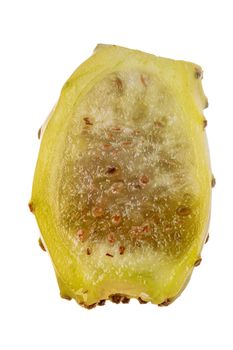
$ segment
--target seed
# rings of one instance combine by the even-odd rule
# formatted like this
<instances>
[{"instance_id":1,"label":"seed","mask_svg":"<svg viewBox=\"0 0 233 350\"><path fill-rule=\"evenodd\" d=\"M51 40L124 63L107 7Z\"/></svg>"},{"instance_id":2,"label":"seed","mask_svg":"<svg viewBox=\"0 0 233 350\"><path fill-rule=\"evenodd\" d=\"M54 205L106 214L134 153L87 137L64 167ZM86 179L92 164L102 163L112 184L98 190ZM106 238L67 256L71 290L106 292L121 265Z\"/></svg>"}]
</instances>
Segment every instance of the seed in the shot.
<instances>
[{"instance_id":1,"label":"seed","mask_svg":"<svg viewBox=\"0 0 233 350\"><path fill-rule=\"evenodd\" d=\"M117 214L113 216L112 219L112 223L116 225L119 225L121 221L121 215Z\"/></svg>"},{"instance_id":2,"label":"seed","mask_svg":"<svg viewBox=\"0 0 233 350\"><path fill-rule=\"evenodd\" d=\"M132 141L128 140L129 141L123 141L122 144L124 146L128 146L132 145Z\"/></svg>"},{"instance_id":3,"label":"seed","mask_svg":"<svg viewBox=\"0 0 233 350\"><path fill-rule=\"evenodd\" d=\"M206 238L205 243L206 244L209 240L209 232Z\"/></svg>"},{"instance_id":4,"label":"seed","mask_svg":"<svg viewBox=\"0 0 233 350\"><path fill-rule=\"evenodd\" d=\"M109 253L104 254L109 257L113 257L113 255Z\"/></svg>"},{"instance_id":5,"label":"seed","mask_svg":"<svg viewBox=\"0 0 233 350\"><path fill-rule=\"evenodd\" d=\"M103 144L104 149L109 150L112 148L112 144L108 143L104 143L106 144Z\"/></svg>"},{"instance_id":6,"label":"seed","mask_svg":"<svg viewBox=\"0 0 233 350\"><path fill-rule=\"evenodd\" d=\"M176 213L180 216L187 216L191 214L191 208L189 207L181 206L176 209Z\"/></svg>"},{"instance_id":7,"label":"seed","mask_svg":"<svg viewBox=\"0 0 233 350\"><path fill-rule=\"evenodd\" d=\"M200 256L199 260L198 258L194 264L195 267L199 266L201 263L202 259Z\"/></svg>"},{"instance_id":8,"label":"seed","mask_svg":"<svg viewBox=\"0 0 233 350\"><path fill-rule=\"evenodd\" d=\"M91 255L91 249L88 247L86 251L87 255Z\"/></svg>"},{"instance_id":9,"label":"seed","mask_svg":"<svg viewBox=\"0 0 233 350\"><path fill-rule=\"evenodd\" d=\"M125 251L125 247L124 246L120 246L119 249L120 256L121 255L123 255Z\"/></svg>"},{"instance_id":10,"label":"seed","mask_svg":"<svg viewBox=\"0 0 233 350\"><path fill-rule=\"evenodd\" d=\"M141 135L141 130L134 130L133 132L133 136L134 135L136 136Z\"/></svg>"},{"instance_id":11,"label":"seed","mask_svg":"<svg viewBox=\"0 0 233 350\"><path fill-rule=\"evenodd\" d=\"M112 244L115 243L115 239L116 241L114 234L111 232L110 232L107 237L108 242Z\"/></svg>"},{"instance_id":12,"label":"seed","mask_svg":"<svg viewBox=\"0 0 233 350\"><path fill-rule=\"evenodd\" d=\"M122 94L123 92L123 82L122 81L118 76L115 80L116 87L118 92Z\"/></svg>"},{"instance_id":13,"label":"seed","mask_svg":"<svg viewBox=\"0 0 233 350\"><path fill-rule=\"evenodd\" d=\"M106 301L107 300L100 300L98 303L99 306L101 306L105 305Z\"/></svg>"},{"instance_id":14,"label":"seed","mask_svg":"<svg viewBox=\"0 0 233 350\"><path fill-rule=\"evenodd\" d=\"M93 208L92 209L92 216L95 217L99 217L103 216L104 212L104 209L102 207L98 206Z\"/></svg>"},{"instance_id":15,"label":"seed","mask_svg":"<svg viewBox=\"0 0 233 350\"><path fill-rule=\"evenodd\" d=\"M121 127L115 126L111 128L112 133L113 132L117 132L117 133L122 131Z\"/></svg>"},{"instance_id":16,"label":"seed","mask_svg":"<svg viewBox=\"0 0 233 350\"><path fill-rule=\"evenodd\" d=\"M209 107L209 103L207 98L206 97L205 105L204 109L205 107L205 109Z\"/></svg>"},{"instance_id":17,"label":"seed","mask_svg":"<svg viewBox=\"0 0 233 350\"><path fill-rule=\"evenodd\" d=\"M150 226L147 224L143 226L142 230L144 233L148 233L150 230Z\"/></svg>"},{"instance_id":18,"label":"seed","mask_svg":"<svg viewBox=\"0 0 233 350\"><path fill-rule=\"evenodd\" d=\"M109 166L107 169L106 174L110 174L111 175L115 173L116 173L117 169L115 166Z\"/></svg>"},{"instance_id":19,"label":"seed","mask_svg":"<svg viewBox=\"0 0 233 350\"><path fill-rule=\"evenodd\" d=\"M42 241L40 237L38 241L38 242L41 249L46 252L46 250Z\"/></svg>"},{"instance_id":20,"label":"seed","mask_svg":"<svg viewBox=\"0 0 233 350\"><path fill-rule=\"evenodd\" d=\"M83 120L84 120L86 125L92 125L94 124L90 121L89 117L84 117Z\"/></svg>"},{"instance_id":21,"label":"seed","mask_svg":"<svg viewBox=\"0 0 233 350\"><path fill-rule=\"evenodd\" d=\"M77 232L77 235L80 241L83 242L84 240L84 231L81 229L80 228Z\"/></svg>"},{"instance_id":22,"label":"seed","mask_svg":"<svg viewBox=\"0 0 233 350\"><path fill-rule=\"evenodd\" d=\"M144 185L148 183L149 181L149 177L147 175L143 175L139 178L139 182Z\"/></svg>"}]
</instances>

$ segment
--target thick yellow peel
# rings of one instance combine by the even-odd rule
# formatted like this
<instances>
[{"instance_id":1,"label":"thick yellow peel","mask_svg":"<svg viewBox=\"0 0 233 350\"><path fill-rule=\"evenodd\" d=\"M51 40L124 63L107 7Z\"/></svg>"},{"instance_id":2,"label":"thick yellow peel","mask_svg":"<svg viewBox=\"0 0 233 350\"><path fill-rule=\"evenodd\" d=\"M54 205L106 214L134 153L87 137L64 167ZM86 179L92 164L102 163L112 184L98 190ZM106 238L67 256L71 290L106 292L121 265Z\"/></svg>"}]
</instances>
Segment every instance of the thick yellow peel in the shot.
<instances>
[{"instance_id":1,"label":"thick yellow peel","mask_svg":"<svg viewBox=\"0 0 233 350\"><path fill-rule=\"evenodd\" d=\"M133 296L143 303L149 301L154 304L167 305L179 295L187 284L195 265L199 264L201 251L208 233L210 210L212 176L205 132L206 121L202 111L208 104L201 85L202 71L200 67L192 63L163 58L137 51L110 45L98 45L93 55L76 70L63 87L59 100L42 129L42 140L35 172L30 206L36 217L45 246L52 259L62 297L69 299L73 298L80 304L90 308L97 304L103 305L104 300L128 302Z\"/></svg>"}]
</instances>

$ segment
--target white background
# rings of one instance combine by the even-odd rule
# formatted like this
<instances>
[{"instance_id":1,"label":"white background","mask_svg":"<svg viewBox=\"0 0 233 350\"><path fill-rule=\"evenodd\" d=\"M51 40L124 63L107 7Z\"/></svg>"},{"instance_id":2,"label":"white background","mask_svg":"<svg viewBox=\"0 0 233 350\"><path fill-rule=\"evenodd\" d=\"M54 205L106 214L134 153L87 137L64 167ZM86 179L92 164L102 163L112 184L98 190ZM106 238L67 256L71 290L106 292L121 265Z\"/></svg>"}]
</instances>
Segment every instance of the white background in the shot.
<instances>
[{"instance_id":1,"label":"white background","mask_svg":"<svg viewBox=\"0 0 233 350\"><path fill-rule=\"evenodd\" d=\"M232 333L233 297L232 271L233 239L232 227L233 215L232 166L233 124L232 117L233 89L232 85L233 71L232 36L233 31L231 1L146 1L100 1L48 1L18 1L4 0L0 6L0 116L1 120L0 149L0 198L1 204L0 285L0 349L7 349L104 349L180 349L233 349ZM39 148L37 131L58 97L62 85L75 68L90 55L98 42L116 44L149 52L157 55L196 62L204 68L204 88L209 100L209 107L204 114L208 120L207 131L211 153L212 165L217 181L213 196L213 205L209 244L204 247L202 264L195 271L187 288L175 303L166 308L159 308L150 304L142 305L133 300L129 305L116 305L111 303L89 311L78 306L74 301L70 302L60 299L58 289L49 257L39 249L37 242L39 233L34 217L29 212L27 205L30 196L33 174Z\"/></svg>"}]
</instances>

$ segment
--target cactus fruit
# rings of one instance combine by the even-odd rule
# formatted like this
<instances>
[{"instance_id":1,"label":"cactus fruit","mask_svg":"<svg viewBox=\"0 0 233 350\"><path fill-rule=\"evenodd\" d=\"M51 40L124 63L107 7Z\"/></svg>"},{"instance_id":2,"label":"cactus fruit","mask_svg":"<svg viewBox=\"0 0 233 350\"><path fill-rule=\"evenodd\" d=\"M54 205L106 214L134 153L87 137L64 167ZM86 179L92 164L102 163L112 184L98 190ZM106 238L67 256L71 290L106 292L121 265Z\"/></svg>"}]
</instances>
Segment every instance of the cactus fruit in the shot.
<instances>
[{"instance_id":1,"label":"cactus fruit","mask_svg":"<svg viewBox=\"0 0 233 350\"><path fill-rule=\"evenodd\" d=\"M39 133L42 140L34 177L30 209L34 213L41 232L40 247L47 250L52 260L62 297L75 300L81 305L88 308L104 304L105 300L126 303L132 298L137 298L141 304L149 302L163 306L172 303L187 285L194 267L201 262L200 253L207 238L210 213L211 187L214 183L211 171L205 128L207 124L202 111L208 104L201 85L202 71L196 64L159 57L149 54L112 45L98 45L93 55L77 69L64 85L58 102Z\"/></svg>"}]
</instances>

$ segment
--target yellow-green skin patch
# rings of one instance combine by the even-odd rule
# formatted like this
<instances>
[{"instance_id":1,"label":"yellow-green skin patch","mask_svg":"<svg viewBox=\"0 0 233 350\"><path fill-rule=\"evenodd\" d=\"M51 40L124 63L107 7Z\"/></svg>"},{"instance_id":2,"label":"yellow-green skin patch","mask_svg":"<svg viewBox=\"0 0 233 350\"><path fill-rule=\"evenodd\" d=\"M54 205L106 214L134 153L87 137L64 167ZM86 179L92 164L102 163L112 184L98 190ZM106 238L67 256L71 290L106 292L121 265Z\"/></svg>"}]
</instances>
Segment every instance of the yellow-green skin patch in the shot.
<instances>
[{"instance_id":1,"label":"yellow-green skin patch","mask_svg":"<svg viewBox=\"0 0 233 350\"><path fill-rule=\"evenodd\" d=\"M200 81L200 67L191 63L166 59L136 51L114 46L101 46L90 59L81 65L64 86L59 101L46 124L35 174L31 201L45 244L53 262L62 295L74 299L87 306L109 298L113 295L124 295L126 300L132 296L143 301L166 305L183 290L200 255L201 249L206 238L209 220L212 177L204 128L205 120L202 111L206 104Z\"/></svg>"}]
</instances>

